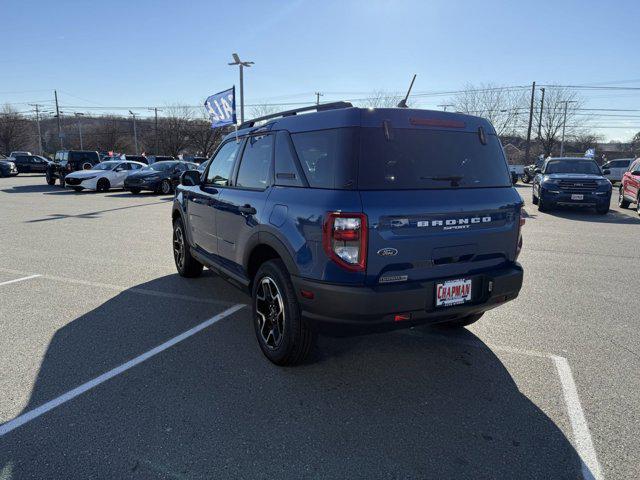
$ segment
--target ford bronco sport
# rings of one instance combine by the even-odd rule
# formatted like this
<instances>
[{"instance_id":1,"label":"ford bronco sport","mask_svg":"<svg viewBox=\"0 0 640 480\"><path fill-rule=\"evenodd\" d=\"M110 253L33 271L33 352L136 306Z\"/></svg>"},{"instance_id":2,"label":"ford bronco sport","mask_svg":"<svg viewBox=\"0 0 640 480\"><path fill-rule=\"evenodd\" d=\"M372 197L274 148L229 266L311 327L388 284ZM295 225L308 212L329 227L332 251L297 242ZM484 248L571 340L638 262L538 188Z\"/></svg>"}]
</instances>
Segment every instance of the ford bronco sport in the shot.
<instances>
[{"instance_id":1,"label":"ford bronco sport","mask_svg":"<svg viewBox=\"0 0 640 480\"><path fill-rule=\"evenodd\" d=\"M500 143L491 124L482 118L446 112L406 109L361 109L342 101L272 115L243 123L237 132L226 136L204 172L186 171L177 189L172 212L174 257L178 272L185 277L198 276L205 265L251 291L253 320L258 343L267 358L278 365L293 365L304 361L312 350L317 330L325 324L388 328L434 322L461 328L478 320L484 312L517 297L522 284L523 270L516 260L521 249L522 199L513 187Z\"/></svg>"}]
</instances>

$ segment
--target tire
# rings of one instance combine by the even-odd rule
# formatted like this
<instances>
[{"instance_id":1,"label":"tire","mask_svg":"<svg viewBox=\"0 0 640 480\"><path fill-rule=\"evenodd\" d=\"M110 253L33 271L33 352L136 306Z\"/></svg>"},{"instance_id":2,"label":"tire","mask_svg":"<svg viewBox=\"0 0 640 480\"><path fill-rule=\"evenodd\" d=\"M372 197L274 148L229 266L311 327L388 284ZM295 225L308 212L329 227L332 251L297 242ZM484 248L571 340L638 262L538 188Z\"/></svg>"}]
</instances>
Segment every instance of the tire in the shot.
<instances>
[{"instance_id":1,"label":"tire","mask_svg":"<svg viewBox=\"0 0 640 480\"><path fill-rule=\"evenodd\" d=\"M607 205L606 207L602 208L596 208L596 212L601 215L605 215L608 214L609 210L609 206Z\"/></svg>"},{"instance_id":2,"label":"tire","mask_svg":"<svg viewBox=\"0 0 640 480\"><path fill-rule=\"evenodd\" d=\"M623 209L629 208L630 204L630 202L625 199L623 193L623 189L624 188L620 187L619 192L618 202L618 206Z\"/></svg>"},{"instance_id":3,"label":"tire","mask_svg":"<svg viewBox=\"0 0 640 480\"><path fill-rule=\"evenodd\" d=\"M159 190L161 194L167 195L171 193L172 193L172 187L170 181L165 179L160 183Z\"/></svg>"},{"instance_id":4,"label":"tire","mask_svg":"<svg viewBox=\"0 0 640 480\"><path fill-rule=\"evenodd\" d=\"M109 191L110 187L110 183L108 179L106 178L100 178L97 183L96 188L97 192L105 192Z\"/></svg>"},{"instance_id":5,"label":"tire","mask_svg":"<svg viewBox=\"0 0 640 480\"><path fill-rule=\"evenodd\" d=\"M192 257L188 247L184 225L181 218L177 218L173 223L173 231L172 240L174 259L178 273L183 277L192 278L200 276L203 270L203 265Z\"/></svg>"},{"instance_id":6,"label":"tire","mask_svg":"<svg viewBox=\"0 0 640 480\"><path fill-rule=\"evenodd\" d=\"M130 192L134 194L138 194L142 191L138 188L132 188L131 187Z\"/></svg>"},{"instance_id":7,"label":"tire","mask_svg":"<svg viewBox=\"0 0 640 480\"><path fill-rule=\"evenodd\" d=\"M60 186L64 188L65 186L65 177L63 176L61 176L59 180L60 180Z\"/></svg>"},{"instance_id":8,"label":"tire","mask_svg":"<svg viewBox=\"0 0 640 480\"><path fill-rule=\"evenodd\" d=\"M85 170L89 170L93 168L93 165L91 163L85 162L84 164L83 162L82 169Z\"/></svg>"},{"instance_id":9,"label":"tire","mask_svg":"<svg viewBox=\"0 0 640 480\"><path fill-rule=\"evenodd\" d=\"M639 216L640 214L640 194L639 194L637 199L636 200L636 210Z\"/></svg>"},{"instance_id":10,"label":"tire","mask_svg":"<svg viewBox=\"0 0 640 480\"><path fill-rule=\"evenodd\" d=\"M532 194L532 202L534 205L538 205L538 197L535 196L535 194Z\"/></svg>"},{"instance_id":11,"label":"tire","mask_svg":"<svg viewBox=\"0 0 640 480\"><path fill-rule=\"evenodd\" d=\"M48 185L52 186L55 185L55 177L53 177L48 170L45 174L46 181Z\"/></svg>"},{"instance_id":12,"label":"tire","mask_svg":"<svg viewBox=\"0 0 640 480\"><path fill-rule=\"evenodd\" d=\"M289 274L282 260L276 259L265 262L261 265L254 279L252 290L252 315L257 341L263 353L269 361L280 366L291 366L301 364L308 360L315 346L316 332L312 325L302 317L301 312Z\"/></svg>"},{"instance_id":13,"label":"tire","mask_svg":"<svg viewBox=\"0 0 640 480\"><path fill-rule=\"evenodd\" d=\"M480 319L484 315L484 311L483 313L469 315L461 318L440 323L437 324L437 326L447 329L457 329L465 327L474 323Z\"/></svg>"},{"instance_id":14,"label":"tire","mask_svg":"<svg viewBox=\"0 0 640 480\"><path fill-rule=\"evenodd\" d=\"M549 211L546 205L541 197L540 198L539 196L537 206L538 204L538 210L541 212Z\"/></svg>"}]
</instances>

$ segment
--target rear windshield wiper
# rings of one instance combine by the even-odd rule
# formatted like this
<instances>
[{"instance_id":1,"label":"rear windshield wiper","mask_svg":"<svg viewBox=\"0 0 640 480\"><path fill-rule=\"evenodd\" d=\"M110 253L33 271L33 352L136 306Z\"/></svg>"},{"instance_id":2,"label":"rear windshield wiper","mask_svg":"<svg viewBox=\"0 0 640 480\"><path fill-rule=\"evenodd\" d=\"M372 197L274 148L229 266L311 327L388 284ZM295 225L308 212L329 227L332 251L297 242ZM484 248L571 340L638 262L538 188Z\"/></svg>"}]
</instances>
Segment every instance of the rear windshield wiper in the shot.
<instances>
[{"instance_id":1,"label":"rear windshield wiper","mask_svg":"<svg viewBox=\"0 0 640 480\"><path fill-rule=\"evenodd\" d=\"M465 177L462 176L436 176L432 177L420 177L421 180L445 181L451 182L452 187L453 186L459 186L459 182Z\"/></svg>"}]
</instances>

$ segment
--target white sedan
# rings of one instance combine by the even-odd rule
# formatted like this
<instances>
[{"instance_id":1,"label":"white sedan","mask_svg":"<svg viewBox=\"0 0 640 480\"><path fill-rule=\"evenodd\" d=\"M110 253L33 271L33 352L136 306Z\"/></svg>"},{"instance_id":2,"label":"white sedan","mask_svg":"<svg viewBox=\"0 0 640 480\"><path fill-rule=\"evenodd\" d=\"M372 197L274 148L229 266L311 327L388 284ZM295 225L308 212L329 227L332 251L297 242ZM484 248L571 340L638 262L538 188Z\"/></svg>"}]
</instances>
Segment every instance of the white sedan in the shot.
<instances>
[{"instance_id":1,"label":"white sedan","mask_svg":"<svg viewBox=\"0 0 640 480\"><path fill-rule=\"evenodd\" d=\"M91 170L80 170L66 175L65 180L65 184L77 191L86 190L107 191L111 188L122 188L126 177L130 174L138 171L145 167L143 163L132 161L107 161L96 164Z\"/></svg>"}]
</instances>

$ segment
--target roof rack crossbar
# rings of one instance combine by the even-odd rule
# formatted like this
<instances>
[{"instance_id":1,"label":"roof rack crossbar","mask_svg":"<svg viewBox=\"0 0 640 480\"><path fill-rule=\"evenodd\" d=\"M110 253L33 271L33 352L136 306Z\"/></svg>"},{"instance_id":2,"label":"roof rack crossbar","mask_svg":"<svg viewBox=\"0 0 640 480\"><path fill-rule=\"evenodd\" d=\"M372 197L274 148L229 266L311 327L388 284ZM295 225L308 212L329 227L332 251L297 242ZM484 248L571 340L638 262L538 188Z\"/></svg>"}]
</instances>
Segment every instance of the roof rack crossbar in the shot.
<instances>
[{"instance_id":1,"label":"roof rack crossbar","mask_svg":"<svg viewBox=\"0 0 640 480\"><path fill-rule=\"evenodd\" d=\"M346 108L349 108L353 106L350 102L339 101L329 103L313 105L271 114L253 119L244 122L237 128L240 129L252 127L258 122L278 118L296 115L301 112L314 111L321 111Z\"/></svg>"}]
</instances>

